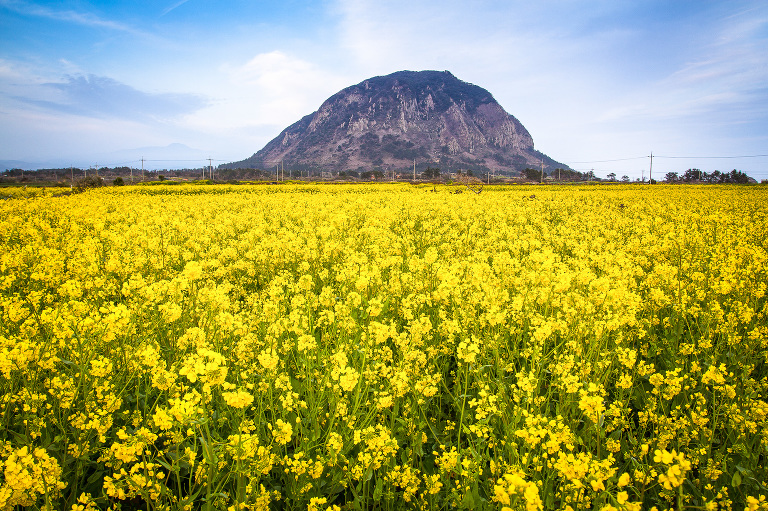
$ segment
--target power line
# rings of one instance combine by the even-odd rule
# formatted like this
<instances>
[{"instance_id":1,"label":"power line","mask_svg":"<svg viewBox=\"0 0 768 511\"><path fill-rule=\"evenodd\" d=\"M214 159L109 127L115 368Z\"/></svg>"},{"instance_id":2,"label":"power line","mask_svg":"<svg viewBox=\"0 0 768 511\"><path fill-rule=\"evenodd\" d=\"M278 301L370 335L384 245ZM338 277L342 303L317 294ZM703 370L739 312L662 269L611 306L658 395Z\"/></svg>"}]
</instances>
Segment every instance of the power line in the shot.
<instances>
[{"instance_id":1,"label":"power line","mask_svg":"<svg viewBox=\"0 0 768 511\"><path fill-rule=\"evenodd\" d=\"M640 156L638 157L623 158L617 159L599 160L587 161L571 162L569 163L576 164L599 163L612 162L645 159L650 156Z\"/></svg>"},{"instance_id":2,"label":"power line","mask_svg":"<svg viewBox=\"0 0 768 511\"><path fill-rule=\"evenodd\" d=\"M200 161L202 162L207 161L210 159L208 158L201 158L197 159L145 159L145 161L152 162L196 162Z\"/></svg>"},{"instance_id":3,"label":"power line","mask_svg":"<svg viewBox=\"0 0 768 511\"><path fill-rule=\"evenodd\" d=\"M756 155L751 155L729 156L654 156L657 158L680 159L730 159L749 158L768 157L768 154L760 154Z\"/></svg>"},{"instance_id":4,"label":"power line","mask_svg":"<svg viewBox=\"0 0 768 511\"><path fill-rule=\"evenodd\" d=\"M605 168L576 168L571 170L579 172L587 172L591 171L596 172L624 172L622 173L631 172L641 172L647 169L641 168L627 169ZM653 157L656 158L656 156Z\"/></svg>"},{"instance_id":5,"label":"power line","mask_svg":"<svg viewBox=\"0 0 768 511\"><path fill-rule=\"evenodd\" d=\"M755 154L753 155L744 155L722 156L674 156L654 155L653 158L682 159L729 159L752 158L768 157L768 154ZM571 164L580 164L603 163L647 159L651 156L644 156L610 159L598 160L582 161L568 162Z\"/></svg>"}]
</instances>

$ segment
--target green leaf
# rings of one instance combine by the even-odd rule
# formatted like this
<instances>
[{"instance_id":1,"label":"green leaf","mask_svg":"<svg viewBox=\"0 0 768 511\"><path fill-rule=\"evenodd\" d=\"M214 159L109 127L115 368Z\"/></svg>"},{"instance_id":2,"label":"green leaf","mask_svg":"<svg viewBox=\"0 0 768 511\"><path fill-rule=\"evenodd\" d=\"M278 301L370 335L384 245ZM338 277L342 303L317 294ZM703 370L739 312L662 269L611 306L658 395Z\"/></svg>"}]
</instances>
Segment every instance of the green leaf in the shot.
<instances>
[{"instance_id":1,"label":"green leaf","mask_svg":"<svg viewBox=\"0 0 768 511\"><path fill-rule=\"evenodd\" d=\"M545 492L545 504L546 508L550 509L554 509L555 505L555 493L551 488L549 491ZM547 486L551 486L550 482Z\"/></svg>"},{"instance_id":2,"label":"green leaf","mask_svg":"<svg viewBox=\"0 0 768 511\"><path fill-rule=\"evenodd\" d=\"M741 485L742 479L741 473L737 471L733 473L732 480L732 486L737 487Z\"/></svg>"},{"instance_id":3,"label":"green leaf","mask_svg":"<svg viewBox=\"0 0 768 511\"><path fill-rule=\"evenodd\" d=\"M467 492L461 502L461 508L466 509L474 509L475 507L475 503L473 495L471 492Z\"/></svg>"},{"instance_id":4,"label":"green leaf","mask_svg":"<svg viewBox=\"0 0 768 511\"><path fill-rule=\"evenodd\" d=\"M98 470L91 474L87 480L87 484L92 484L103 479L103 477L106 473L107 472L103 471Z\"/></svg>"}]
</instances>

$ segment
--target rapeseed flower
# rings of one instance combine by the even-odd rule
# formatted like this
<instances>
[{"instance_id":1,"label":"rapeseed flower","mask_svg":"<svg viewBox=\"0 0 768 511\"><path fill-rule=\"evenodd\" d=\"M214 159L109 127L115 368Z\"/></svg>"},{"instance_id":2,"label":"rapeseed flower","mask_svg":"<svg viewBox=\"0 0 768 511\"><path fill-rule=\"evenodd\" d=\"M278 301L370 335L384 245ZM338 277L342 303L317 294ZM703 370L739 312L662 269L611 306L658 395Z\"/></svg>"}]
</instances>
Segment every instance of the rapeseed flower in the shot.
<instances>
[{"instance_id":1,"label":"rapeseed flower","mask_svg":"<svg viewBox=\"0 0 768 511\"><path fill-rule=\"evenodd\" d=\"M490 186L482 194L452 193L456 187L323 185L111 187L68 196L0 194L0 294L0 415L6 418L0 445L0 506L107 508L126 500L141 507L174 508L202 496L220 509L310 508L353 502L360 507L477 507L481 497L504 509L668 509L671 497L712 509L761 509L761 481L768 479L759 446L768 445L768 387L764 356L768 346L765 191L762 187ZM101 496L81 497L83 474L100 474ZM50 472L65 487L39 492L37 470Z\"/></svg>"}]
</instances>

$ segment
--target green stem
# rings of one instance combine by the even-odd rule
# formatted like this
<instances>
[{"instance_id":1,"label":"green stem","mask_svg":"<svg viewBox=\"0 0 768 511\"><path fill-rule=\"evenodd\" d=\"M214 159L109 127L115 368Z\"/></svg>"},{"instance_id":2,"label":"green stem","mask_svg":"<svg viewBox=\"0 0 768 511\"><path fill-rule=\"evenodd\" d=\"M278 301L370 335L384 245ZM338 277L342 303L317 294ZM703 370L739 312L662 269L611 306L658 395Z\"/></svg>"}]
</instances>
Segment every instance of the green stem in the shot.
<instances>
[{"instance_id":1,"label":"green stem","mask_svg":"<svg viewBox=\"0 0 768 511\"><path fill-rule=\"evenodd\" d=\"M457 449L460 453L461 449L461 437L463 422L465 408L468 388L469 375L467 370L469 366L467 365L464 372L465 380L464 390L462 394L462 404L459 422L457 426L458 430L457 445Z\"/></svg>"}]
</instances>

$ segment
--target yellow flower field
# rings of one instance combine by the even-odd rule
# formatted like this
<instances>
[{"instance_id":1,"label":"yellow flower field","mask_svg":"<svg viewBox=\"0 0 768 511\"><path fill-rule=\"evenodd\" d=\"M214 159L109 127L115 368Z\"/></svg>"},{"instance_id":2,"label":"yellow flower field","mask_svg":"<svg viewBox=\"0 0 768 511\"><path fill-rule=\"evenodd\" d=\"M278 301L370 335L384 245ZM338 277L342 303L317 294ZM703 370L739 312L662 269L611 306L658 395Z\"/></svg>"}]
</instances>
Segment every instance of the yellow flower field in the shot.
<instances>
[{"instance_id":1,"label":"yellow flower field","mask_svg":"<svg viewBox=\"0 0 768 511\"><path fill-rule=\"evenodd\" d=\"M122 510L411 509L768 509L768 319L765 314L768 279L768 187L682 186L487 187L478 195L460 187L395 185L172 186L107 188L66 196L14 193L0 202L0 509Z\"/></svg>"}]
</instances>

